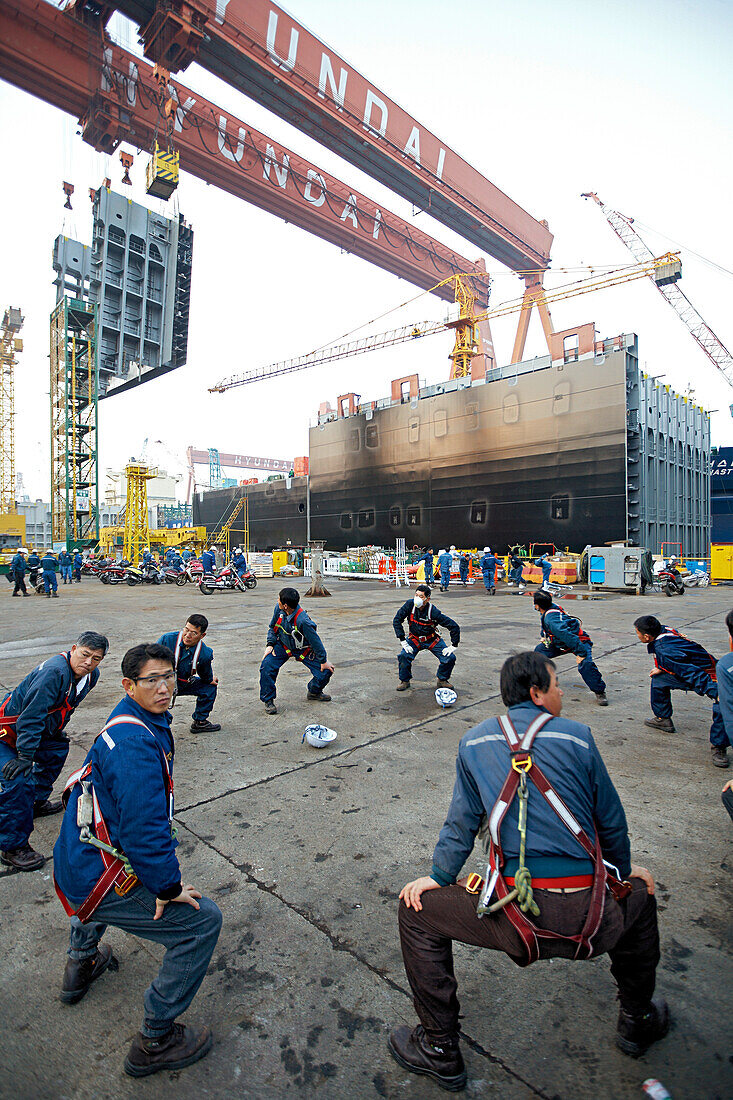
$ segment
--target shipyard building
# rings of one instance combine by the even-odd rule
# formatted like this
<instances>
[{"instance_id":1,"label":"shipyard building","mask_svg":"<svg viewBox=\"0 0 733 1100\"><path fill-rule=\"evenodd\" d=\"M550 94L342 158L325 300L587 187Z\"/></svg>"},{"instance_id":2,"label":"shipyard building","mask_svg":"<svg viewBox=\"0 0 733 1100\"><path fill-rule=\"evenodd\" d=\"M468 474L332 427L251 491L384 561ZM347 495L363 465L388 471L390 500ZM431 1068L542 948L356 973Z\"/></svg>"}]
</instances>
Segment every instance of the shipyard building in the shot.
<instances>
[{"instance_id":1,"label":"shipyard building","mask_svg":"<svg viewBox=\"0 0 733 1100\"><path fill-rule=\"evenodd\" d=\"M360 545L391 545L402 536L408 546L506 547L543 541L574 550L621 540L659 552L663 543L679 544L685 554L705 556L710 540L710 420L703 408L640 371L635 334L563 348L560 359L545 356L489 371L484 379L461 378L421 388L416 375L394 380L389 398L363 403L355 393L339 396L335 407L323 403L309 434L309 477L294 477L196 495L193 521L214 529L242 493L248 493L250 546L257 549L306 544L308 533L334 551ZM243 527L234 522L232 540L244 539Z\"/></svg>"}]
</instances>

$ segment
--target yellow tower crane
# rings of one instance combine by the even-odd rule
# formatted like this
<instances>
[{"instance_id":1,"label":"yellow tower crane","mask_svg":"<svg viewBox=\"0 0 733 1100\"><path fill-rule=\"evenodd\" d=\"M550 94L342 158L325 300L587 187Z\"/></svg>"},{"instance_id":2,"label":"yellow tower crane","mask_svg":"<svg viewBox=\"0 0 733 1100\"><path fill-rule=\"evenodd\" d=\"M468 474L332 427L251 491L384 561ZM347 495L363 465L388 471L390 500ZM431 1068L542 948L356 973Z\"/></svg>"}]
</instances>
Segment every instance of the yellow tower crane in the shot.
<instances>
[{"instance_id":1,"label":"yellow tower crane","mask_svg":"<svg viewBox=\"0 0 733 1100\"><path fill-rule=\"evenodd\" d=\"M14 371L18 361L16 354L23 351L23 342L18 336L24 321L20 308L10 307L4 311L0 336L0 514L13 515L17 512L15 497L15 447L14 424L15 412L14 389Z\"/></svg>"},{"instance_id":2,"label":"yellow tower crane","mask_svg":"<svg viewBox=\"0 0 733 1100\"><path fill-rule=\"evenodd\" d=\"M141 462L131 460L125 468L127 486L123 551L123 557L133 564L137 564L144 550L150 547L150 534L148 514L147 481L156 477L158 473L157 468L151 468Z\"/></svg>"}]
</instances>

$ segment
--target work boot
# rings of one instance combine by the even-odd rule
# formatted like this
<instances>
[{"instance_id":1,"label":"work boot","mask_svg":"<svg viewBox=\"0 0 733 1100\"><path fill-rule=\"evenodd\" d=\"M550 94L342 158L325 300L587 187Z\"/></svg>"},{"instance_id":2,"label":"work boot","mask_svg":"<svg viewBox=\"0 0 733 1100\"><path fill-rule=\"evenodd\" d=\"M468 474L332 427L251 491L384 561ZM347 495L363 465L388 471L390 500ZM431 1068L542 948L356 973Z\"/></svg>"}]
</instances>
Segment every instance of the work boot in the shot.
<instances>
[{"instance_id":1,"label":"work boot","mask_svg":"<svg viewBox=\"0 0 733 1100\"><path fill-rule=\"evenodd\" d=\"M213 1041L213 1037L209 1027L204 1027L198 1030L176 1023L166 1035L155 1039L148 1038L139 1033L133 1041L129 1052L124 1062L124 1069L127 1074L134 1077L141 1077L165 1070L171 1071L187 1067L204 1057L210 1051Z\"/></svg>"},{"instance_id":2,"label":"work boot","mask_svg":"<svg viewBox=\"0 0 733 1100\"><path fill-rule=\"evenodd\" d=\"M100 944L95 955L81 960L67 959L60 996L61 1001L68 1004L76 1003L84 997L90 986L111 964L116 964L110 944Z\"/></svg>"},{"instance_id":3,"label":"work boot","mask_svg":"<svg viewBox=\"0 0 733 1100\"><path fill-rule=\"evenodd\" d=\"M52 593L52 597L54 598L58 598L58 593L59 592L55 591Z\"/></svg>"},{"instance_id":4,"label":"work boot","mask_svg":"<svg viewBox=\"0 0 733 1100\"><path fill-rule=\"evenodd\" d=\"M631 1015L622 1008L620 1009L615 1040L617 1047L628 1056L636 1058L643 1054L652 1044L661 1039L667 1034L670 1024L669 1008L663 998L654 998L648 1012L641 1015Z\"/></svg>"},{"instance_id":5,"label":"work boot","mask_svg":"<svg viewBox=\"0 0 733 1100\"><path fill-rule=\"evenodd\" d=\"M307 694L307 698L311 701L316 701L327 702L331 701L331 696L323 692L313 693L309 691Z\"/></svg>"},{"instance_id":6,"label":"work boot","mask_svg":"<svg viewBox=\"0 0 733 1100\"><path fill-rule=\"evenodd\" d=\"M27 843L25 845L13 850L6 850L0 851L0 859L3 863L20 871L30 872L41 868L45 862L45 858Z\"/></svg>"},{"instance_id":7,"label":"work boot","mask_svg":"<svg viewBox=\"0 0 733 1100\"><path fill-rule=\"evenodd\" d=\"M596 699L597 704L603 707L608 706L608 700L605 692L601 692L595 693Z\"/></svg>"},{"instance_id":8,"label":"work boot","mask_svg":"<svg viewBox=\"0 0 733 1100\"><path fill-rule=\"evenodd\" d=\"M670 718L660 718L654 717L644 721L644 725L650 728L658 730L662 732L671 733L676 732L674 724Z\"/></svg>"},{"instance_id":9,"label":"work boot","mask_svg":"<svg viewBox=\"0 0 733 1100\"><path fill-rule=\"evenodd\" d=\"M436 679L436 688L446 688L453 689L452 683L448 680L444 680Z\"/></svg>"},{"instance_id":10,"label":"work boot","mask_svg":"<svg viewBox=\"0 0 733 1100\"><path fill-rule=\"evenodd\" d=\"M195 733L208 732L216 732L221 730L221 724L213 723L207 720L200 721L194 720L190 727L191 732Z\"/></svg>"},{"instance_id":11,"label":"work boot","mask_svg":"<svg viewBox=\"0 0 733 1100\"><path fill-rule=\"evenodd\" d=\"M63 811L64 807L61 800L53 801L47 800L35 803L33 809L33 818L49 816L57 814Z\"/></svg>"},{"instance_id":12,"label":"work boot","mask_svg":"<svg viewBox=\"0 0 733 1100\"><path fill-rule=\"evenodd\" d=\"M711 745L711 753L713 765L720 768L728 768L730 764L727 754L727 749L723 746L717 746Z\"/></svg>"},{"instance_id":13,"label":"work boot","mask_svg":"<svg viewBox=\"0 0 733 1100\"><path fill-rule=\"evenodd\" d=\"M278 711L273 699L264 703L265 712L270 715L277 715Z\"/></svg>"},{"instance_id":14,"label":"work boot","mask_svg":"<svg viewBox=\"0 0 733 1100\"><path fill-rule=\"evenodd\" d=\"M444 1090L454 1092L461 1091L465 1088L467 1077L457 1038L440 1044L429 1041L421 1024L412 1029L404 1025L392 1030L388 1040L388 1047L394 1059L404 1068L414 1073L430 1077Z\"/></svg>"},{"instance_id":15,"label":"work boot","mask_svg":"<svg viewBox=\"0 0 733 1100\"><path fill-rule=\"evenodd\" d=\"M405 691L410 689L411 685L411 680L400 680L396 689L398 691Z\"/></svg>"}]
</instances>

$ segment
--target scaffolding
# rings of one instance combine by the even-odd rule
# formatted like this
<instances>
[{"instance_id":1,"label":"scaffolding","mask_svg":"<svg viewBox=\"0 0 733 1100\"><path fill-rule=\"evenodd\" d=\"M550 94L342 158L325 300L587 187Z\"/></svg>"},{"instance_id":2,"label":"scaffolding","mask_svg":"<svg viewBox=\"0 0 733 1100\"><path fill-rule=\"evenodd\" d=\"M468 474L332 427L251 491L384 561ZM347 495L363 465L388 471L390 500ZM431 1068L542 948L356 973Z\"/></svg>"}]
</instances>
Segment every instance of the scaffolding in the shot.
<instances>
[{"instance_id":1,"label":"scaffolding","mask_svg":"<svg viewBox=\"0 0 733 1100\"><path fill-rule=\"evenodd\" d=\"M135 565L140 561L143 551L150 548L150 533L148 517L147 481L157 476L158 471L140 462L132 461L125 467L127 488L123 550L123 558Z\"/></svg>"},{"instance_id":2,"label":"scaffolding","mask_svg":"<svg viewBox=\"0 0 733 1100\"><path fill-rule=\"evenodd\" d=\"M246 558L249 558L250 546L248 508L248 497L245 492L236 503L235 507L226 520L217 527L210 536L210 545L225 545L225 557L228 562L230 555L231 532L235 521L242 513L242 539L241 544Z\"/></svg>"},{"instance_id":3,"label":"scaffolding","mask_svg":"<svg viewBox=\"0 0 733 1100\"><path fill-rule=\"evenodd\" d=\"M212 490L217 490L223 488L223 474L220 459L220 454L218 449L214 448L209 448L209 485Z\"/></svg>"},{"instance_id":4,"label":"scaffolding","mask_svg":"<svg viewBox=\"0 0 733 1100\"><path fill-rule=\"evenodd\" d=\"M95 305L72 298L64 298L51 313L50 366L51 432L51 491L52 537L54 543L65 543L67 549L82 545L96 544L99 537L97 326Z\"/></svg>"},{"instance_id":5,"label":"scaffolding","mask_svg":"<svg viewBox=\"0 0 733 1100\"><path fill-rule=\"evenodd\" d=\"M11 307L4 312L0 337L0 514L13 515L17 513L15 494L15 448L14 425L15 414L14 391L14 370L17 363L16 353L23 351L23 341L18 338L24 319L19 308Z\"/></svg>"}]
</instances>

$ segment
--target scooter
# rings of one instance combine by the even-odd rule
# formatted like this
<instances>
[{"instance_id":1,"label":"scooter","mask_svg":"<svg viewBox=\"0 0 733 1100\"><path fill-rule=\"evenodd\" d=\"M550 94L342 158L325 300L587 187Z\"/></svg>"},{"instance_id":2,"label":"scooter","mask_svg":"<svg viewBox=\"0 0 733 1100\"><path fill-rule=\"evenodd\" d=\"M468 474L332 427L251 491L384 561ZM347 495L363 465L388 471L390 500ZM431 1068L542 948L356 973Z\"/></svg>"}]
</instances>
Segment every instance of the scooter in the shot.
<instances>
[{"instance_id":1,"label":"scooter","mask_svg":"<svg viewBox=\"0 0 733 1100\"><path fill-rule=\"evenodd\" d=\"M216 590L223 590L232 589L244 592L247 589L255 589L257 582L256 578L249 570L240 574L230 566L226 566L216 574L206 573L199 584L199 589L203 595L210 595Z\"/></svg>"},{"instance_id":2,"label":"scooter","mask_svg":"<svg viewBox=\"0 0 733 1100\"><path fill-rule=\"evenodd\" d=\"M176 579L176 585L183 586L187 583L199 584L203 578L204 574L203 565L198 561L192 560L185 564L183 570Z\"/></svg>"},{"instance_id":3,"label":"scooter","mask_svg":"<svg viewBox=\"0 0 733 1100\"><path fill-rule=\"evenodd\" d=\"M669 598L675 595L684 595L685 591L685 587L681 576L675 564L673 563L666 563L657 576L661 588Z\"/></svg>"}]
</instances>

